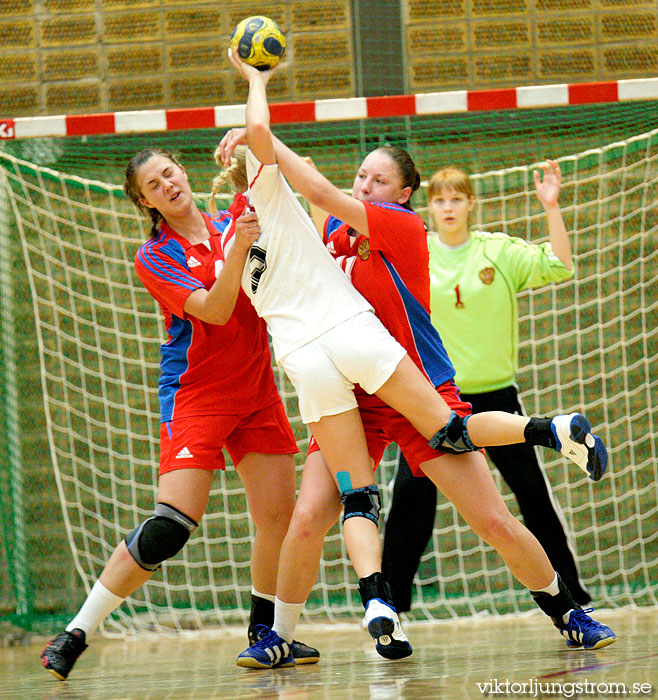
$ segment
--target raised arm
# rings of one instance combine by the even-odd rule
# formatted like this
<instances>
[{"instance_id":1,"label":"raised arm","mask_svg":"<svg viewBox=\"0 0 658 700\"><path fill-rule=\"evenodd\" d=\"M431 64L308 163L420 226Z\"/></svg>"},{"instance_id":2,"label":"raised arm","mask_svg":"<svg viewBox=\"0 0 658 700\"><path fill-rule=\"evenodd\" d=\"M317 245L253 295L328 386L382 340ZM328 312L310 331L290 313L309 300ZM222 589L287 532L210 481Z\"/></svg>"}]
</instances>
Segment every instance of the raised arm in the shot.
<instances>
[{"instance_id":1,"label":"raised arm","mask_svg":"<svg viewBox=\"0 0 658 700\"><path fill-rule=\"evenodd\" d=\"M368 235L368 222L365 207L362 202L343 192L335 186L315 168L273 135L277 159L280 169L292 187L305 197L311 205L319 208L349 225L361 234Z\"/></svg>"},{"instance_id":2,"label":"raised arm","mask_svg":"<svg viewBox=\"0 0 658 700\"><path fill-rule=\"evenodd\" d=\"M241 75L249 84L249 89L245 115L246 123L246 134L247 144L258 160L264 164L272 164L277 162L270 127L270 118L266 92L266 86L274 70L260 71L242 61L238 54L237 49L233 49L229 55L231 61Z\"/></svg>"},{"instance_id":3,"label":"raised arm","mask_svg":"<svg viewBox=\"0 0 658 700\"><path fill-rule=\"evenodd\" d=\"M261 163L269 163L278 162L281 171L292 187L305 197L311 206L319 208L346 223L360 233L368 236L368 223L365 207L362 202L341 191L303 158L290 149L271 133L269 126L269 112L266 95L266 85L273 70L261 72L241 61L235 50L230 55L231 60L242 76L249 81L249 93L246 112L247 129L231 129L222 139L219 146L224 163L228 164L236 146L247 143ZM273 142L274 153L267 152L268 146ZM262 148L262 153L257 152L255 148Z\"/></svg>"},{"instance_id":4,"label":"raised arm","mask_svg":"<svg viewBox=\"0 0 658 700\"><path fill-rule=\"evenodd\" d=\"M549 160L542 166L543 178L537 169L533 173L537 196L544 208L546 214L549 234L549 241L553 252L564 264L568 270L572 270L572 261L570 243L558 201L561 182L561 174L559 165L556 161Z\"/></svg>"}]
</instances>

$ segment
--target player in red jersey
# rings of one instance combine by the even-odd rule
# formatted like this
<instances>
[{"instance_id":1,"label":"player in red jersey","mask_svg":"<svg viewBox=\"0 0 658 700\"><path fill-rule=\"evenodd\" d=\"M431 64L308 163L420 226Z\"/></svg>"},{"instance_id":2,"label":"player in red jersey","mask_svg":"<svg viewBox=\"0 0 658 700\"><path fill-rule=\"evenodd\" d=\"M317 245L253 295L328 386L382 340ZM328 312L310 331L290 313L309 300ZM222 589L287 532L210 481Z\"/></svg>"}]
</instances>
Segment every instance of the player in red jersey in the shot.
<instances>
[{"instance_id":1,"label":"player in red jersey","mask_svg":"<svg viewBox=\"0 0 658 700\"><path fill-rule=\"evenodd\" d=\"M616 640L614 632L585 615L560 582L539 542L508 510L496 488L483 455L474 445L503 444L526 441L560 450L567 440L575 453L581 446L586 470L588 464L599 479L608 461L603 442L591 435L588 421L579 414L548 419L531 419L498 412L467 417L470 407L461 402L452 378L455 372L430 323L428 254L424 224L408 203L421 181L412 159L401 149L379 148L368 155L358 170L351 197L340 191L296 154L270 134L265 89L269 76L243 64L234 52L230 59L249 84L247 108L247 144L265 143L259 169L253 169L249 177L256 181L266 164L274 164L310 203L334 214L340 221L330 220L326 230L336 258L407 354L390 377L359 404L371 456L376 465L387 443L398 441L417 473L425 472L453 503L472 528L499 552L517 579L531 590L537 602L572 644L596 649ZM306 598L316 580L324 537L340 515L342 501L347 515L349 499L356 495L360 500L348 514L375 527L359 536L371 555L378 550L375 533L379 509L376 484L355 465L356 458L336 470L336 433L332 437L311 420L312 428L323 450L328 445L327 463L320 451L309 450L296 507L281 553L273 630L238 657L238 664L256 668L272 668L284 657ZM373 569L373 557L360 569L371 567L368 575L359 572L345 529L346 544L360 577L359 584L370 632L377 641L377 651L385 657L396 642L400 652L411 650L399 624L379 567ZM245 141L245 132L234 129L224 137L218 151L227 166L236 145ZM256 206L266 232L276 227L278 221L270 221L271 209L282 205L263 196ZM303 270L292 264L290 293L297 293L304 280ZM286 264L283 256L268 262L266 249L261 261L262 281L273 267ZM387 617L395 625L377 638L372 623ZM314 283L325 267L308 265ZM447 410L443 424L435 424L442 410ZM390 659L406 655L391 649ZM363 485L353 488L353 482L365 480Z\"/></svg>"},{"instance_id":2,"label":"player in red jersey","mask_svg":"<svg viewBox=\"0 0 658 700\"><path fill-rule=\"evenodd\" d=\"M251 571L253 587L249 639L254 642L256 626L272 624L279 552L294 506L296 482L294 456L298 449L274 380L266 327L244 294L237 294L231 280L240 275L248 249L261 232L253 216L235 221L235 244L225 258L218 240L232 219L226 211L212 218L198 209L184 168L170 152L149 148L134 155L127 167L124 191L140 211L149 214L153 223L151 238L140 247L135 257L136 272L163 312L168 339L161 347L159 394L161 410L160 469L156 510L118 545L78 614L42 654L42 665L63 681L86 646L86 640L123 600L152 577L163 561L177 554L197 527L207 506L214 470L226 468L222 448L229 452L244 486L257 533L252 546ZM297 642L291 648L297 663L318 662L318 651Z\"/></svg>"}]
</instances>

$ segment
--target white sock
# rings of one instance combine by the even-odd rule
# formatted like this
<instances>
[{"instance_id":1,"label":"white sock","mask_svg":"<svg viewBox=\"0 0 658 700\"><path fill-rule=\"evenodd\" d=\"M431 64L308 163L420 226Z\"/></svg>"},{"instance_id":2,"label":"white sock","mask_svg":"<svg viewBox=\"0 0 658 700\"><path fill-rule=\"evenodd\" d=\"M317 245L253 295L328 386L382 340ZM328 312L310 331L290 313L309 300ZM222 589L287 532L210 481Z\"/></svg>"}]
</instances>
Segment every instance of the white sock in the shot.
<instances>
[{"instance_id":1,"label":"white sock","mask_svg":"<svg viewBox=\"0 0 658 700\"><path fill-rule=\"evenodd\" d=\"M295 629L304 606L304 603L294 604L296 603L286 603L282 601L277 597L275 600L275 613L273 629L280 637L290 644L293 641Z\"/></svg>"},{"instance_id":2,"label":"white sock","mask_svg":"<svg viewBox=\"0 0 658 700\"><path fill-rule=\"evenodd\" d=\"M71 631L77 628L83 630L87 638L93 634L106 617L122 603L125 599L114 594L110 591L98 580L94 585L89 595L76 615L71 622L67 625L66 630Z\"/></svg>"},{"instance_id":3,"label":"white sock","mask_svg":"<svg viewBox=\"0 0 658 700\"><path fill-rule=\"evenodd\" d=\"M570 609L569 611L562 616L563 622L566 626L569 622L570 616L574 609Z\"/></svg>"},{"instance_id":4,"label":"white sock","mask_svg":"<svg viewBox=\"0 0 658 700\"><path fill-rule=\"evenodd\" d=\"M251 594L258 597L269 601L273 603L275 603L275 595L267 594L262 593L258 591L252 586L251 590Z\"/></svg>"},{"instance_id":5,"label":"white sock","mask_svg":"<svg viewBox=\"0 0 658 700\"><path fill-rule=\"evenodd\" d=\"M552 596L558 595L560 591L559 588L558 577L556 572L554 579L549 585L544 588L533 590L533 592L538 592L547 593Z\"/></svg>"}]
</instances>

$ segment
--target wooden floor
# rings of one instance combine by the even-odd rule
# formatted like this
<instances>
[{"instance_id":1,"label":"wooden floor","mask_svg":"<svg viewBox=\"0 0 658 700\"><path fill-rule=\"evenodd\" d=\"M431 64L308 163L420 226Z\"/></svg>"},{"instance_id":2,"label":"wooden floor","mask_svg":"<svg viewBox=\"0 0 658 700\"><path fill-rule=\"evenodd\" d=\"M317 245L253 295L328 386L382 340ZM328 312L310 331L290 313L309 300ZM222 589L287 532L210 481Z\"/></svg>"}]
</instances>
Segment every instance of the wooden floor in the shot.
<instances>
[{"instance_id":1,"label":"wooden floor","mask_svg":"<svg viewBox=\"0 0 658 700\"><path fill-rule=\"evenodd\" d=\"M407 659L390 663L374 652L374 643L358 624L300 626L297 637L321 649L322 658L320 664L264 672L235 667L235 656L246 647L244 630L184 638L149 637L125 641L94 638L66 682L60 682L43 670L37 657L44 643L0 649L0 699L8 700L216 700L247 698L371 700L425 700L433 698L476 700L483 697L604 698L621 697L621 684L625 684L627 696L652 698L658 696L658 609L600 612L597 618L613 627L619 637L618 642L598 652L567 650L561 637L545 618L537 615L488 620L406 624L405 628L415 652Z\"/></svg>"}]
</instances>

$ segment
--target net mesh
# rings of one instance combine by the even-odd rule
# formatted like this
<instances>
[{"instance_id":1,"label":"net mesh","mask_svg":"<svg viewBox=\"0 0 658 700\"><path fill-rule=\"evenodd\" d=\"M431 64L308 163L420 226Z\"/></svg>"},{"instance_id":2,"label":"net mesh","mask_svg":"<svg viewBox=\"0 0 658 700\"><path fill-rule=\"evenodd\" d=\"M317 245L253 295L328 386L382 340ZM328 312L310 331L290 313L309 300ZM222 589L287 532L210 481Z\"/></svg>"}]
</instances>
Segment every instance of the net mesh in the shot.
<instances>
[{"instance_id":1,"label":"net mesh","mask_svg":"<svg viewBox=\"0 0 658 700\"><path fill-rule=\"evenodd\" d=\"M577 263L576 281L521 294L519 384L529 413L585 411L611 449L611 475L592 485L577 468L545 450L544 464L571 536L584 582L601 605L656 605L658 560L653 524L658 510L655 419L651 408L658 376L656 265L658 178L657 104L640 102L555 109L280 126L275 131L287 143L313 160L337 185L348 186L355 165L371 147L386 141L409 148L425 178L439 165L454 163L471 171L479 200L474 225L485 230L500 230L538 243L547 236L540 205L534 195L531 164L543 157L559 157L563 174L562 207ZM40 386L46 432L38 456L27 451L22 461L25 479L45 505L25 512L27 534L42 525L47 540L26 534L28 578L38 579L35 610L64 612L63 578L74 609L93 583L117 542L153 511L158 454L157 352L165 333L158 308L133 273L133 255L150 229L122 195L119 185L127 158L144 145L160 145L179 152L195 186L207 190L214 171L211 154L222 132L201 130L143 135L45 139L3 144L0 163L11 206L8 245L23 247L14 267L26 267L30 294L20 295L21 280L13 280L17 338L34 324L39 364L20 363L18 380L25 386ZM240 482L232 467L217 475L204 522L184 549L105 623L106 632L123 632L143 629L198 628L246 619L250 588L249 557L253 530ZM449 503L440 499L433 539L419 568L412 616L433 618L531 609L532 602L495 553L470 532ZM327 538L318 581L305 610L306 618L361 614L355 580L336 526ZM308 436L298 417L295 395L278 369L276 378L303 453ZM391 450L377 472L386 508L394 465ZM31 478L48 468L46 454L54 469L57 493ZM495 476L513 513L517 506L495 471ZM413 200L420 214L426 214L423 190ZM19 422L36 403L28 403L16 411ZM60 539L65 531L74 563Z\"/></svg>"}]
</instances>

